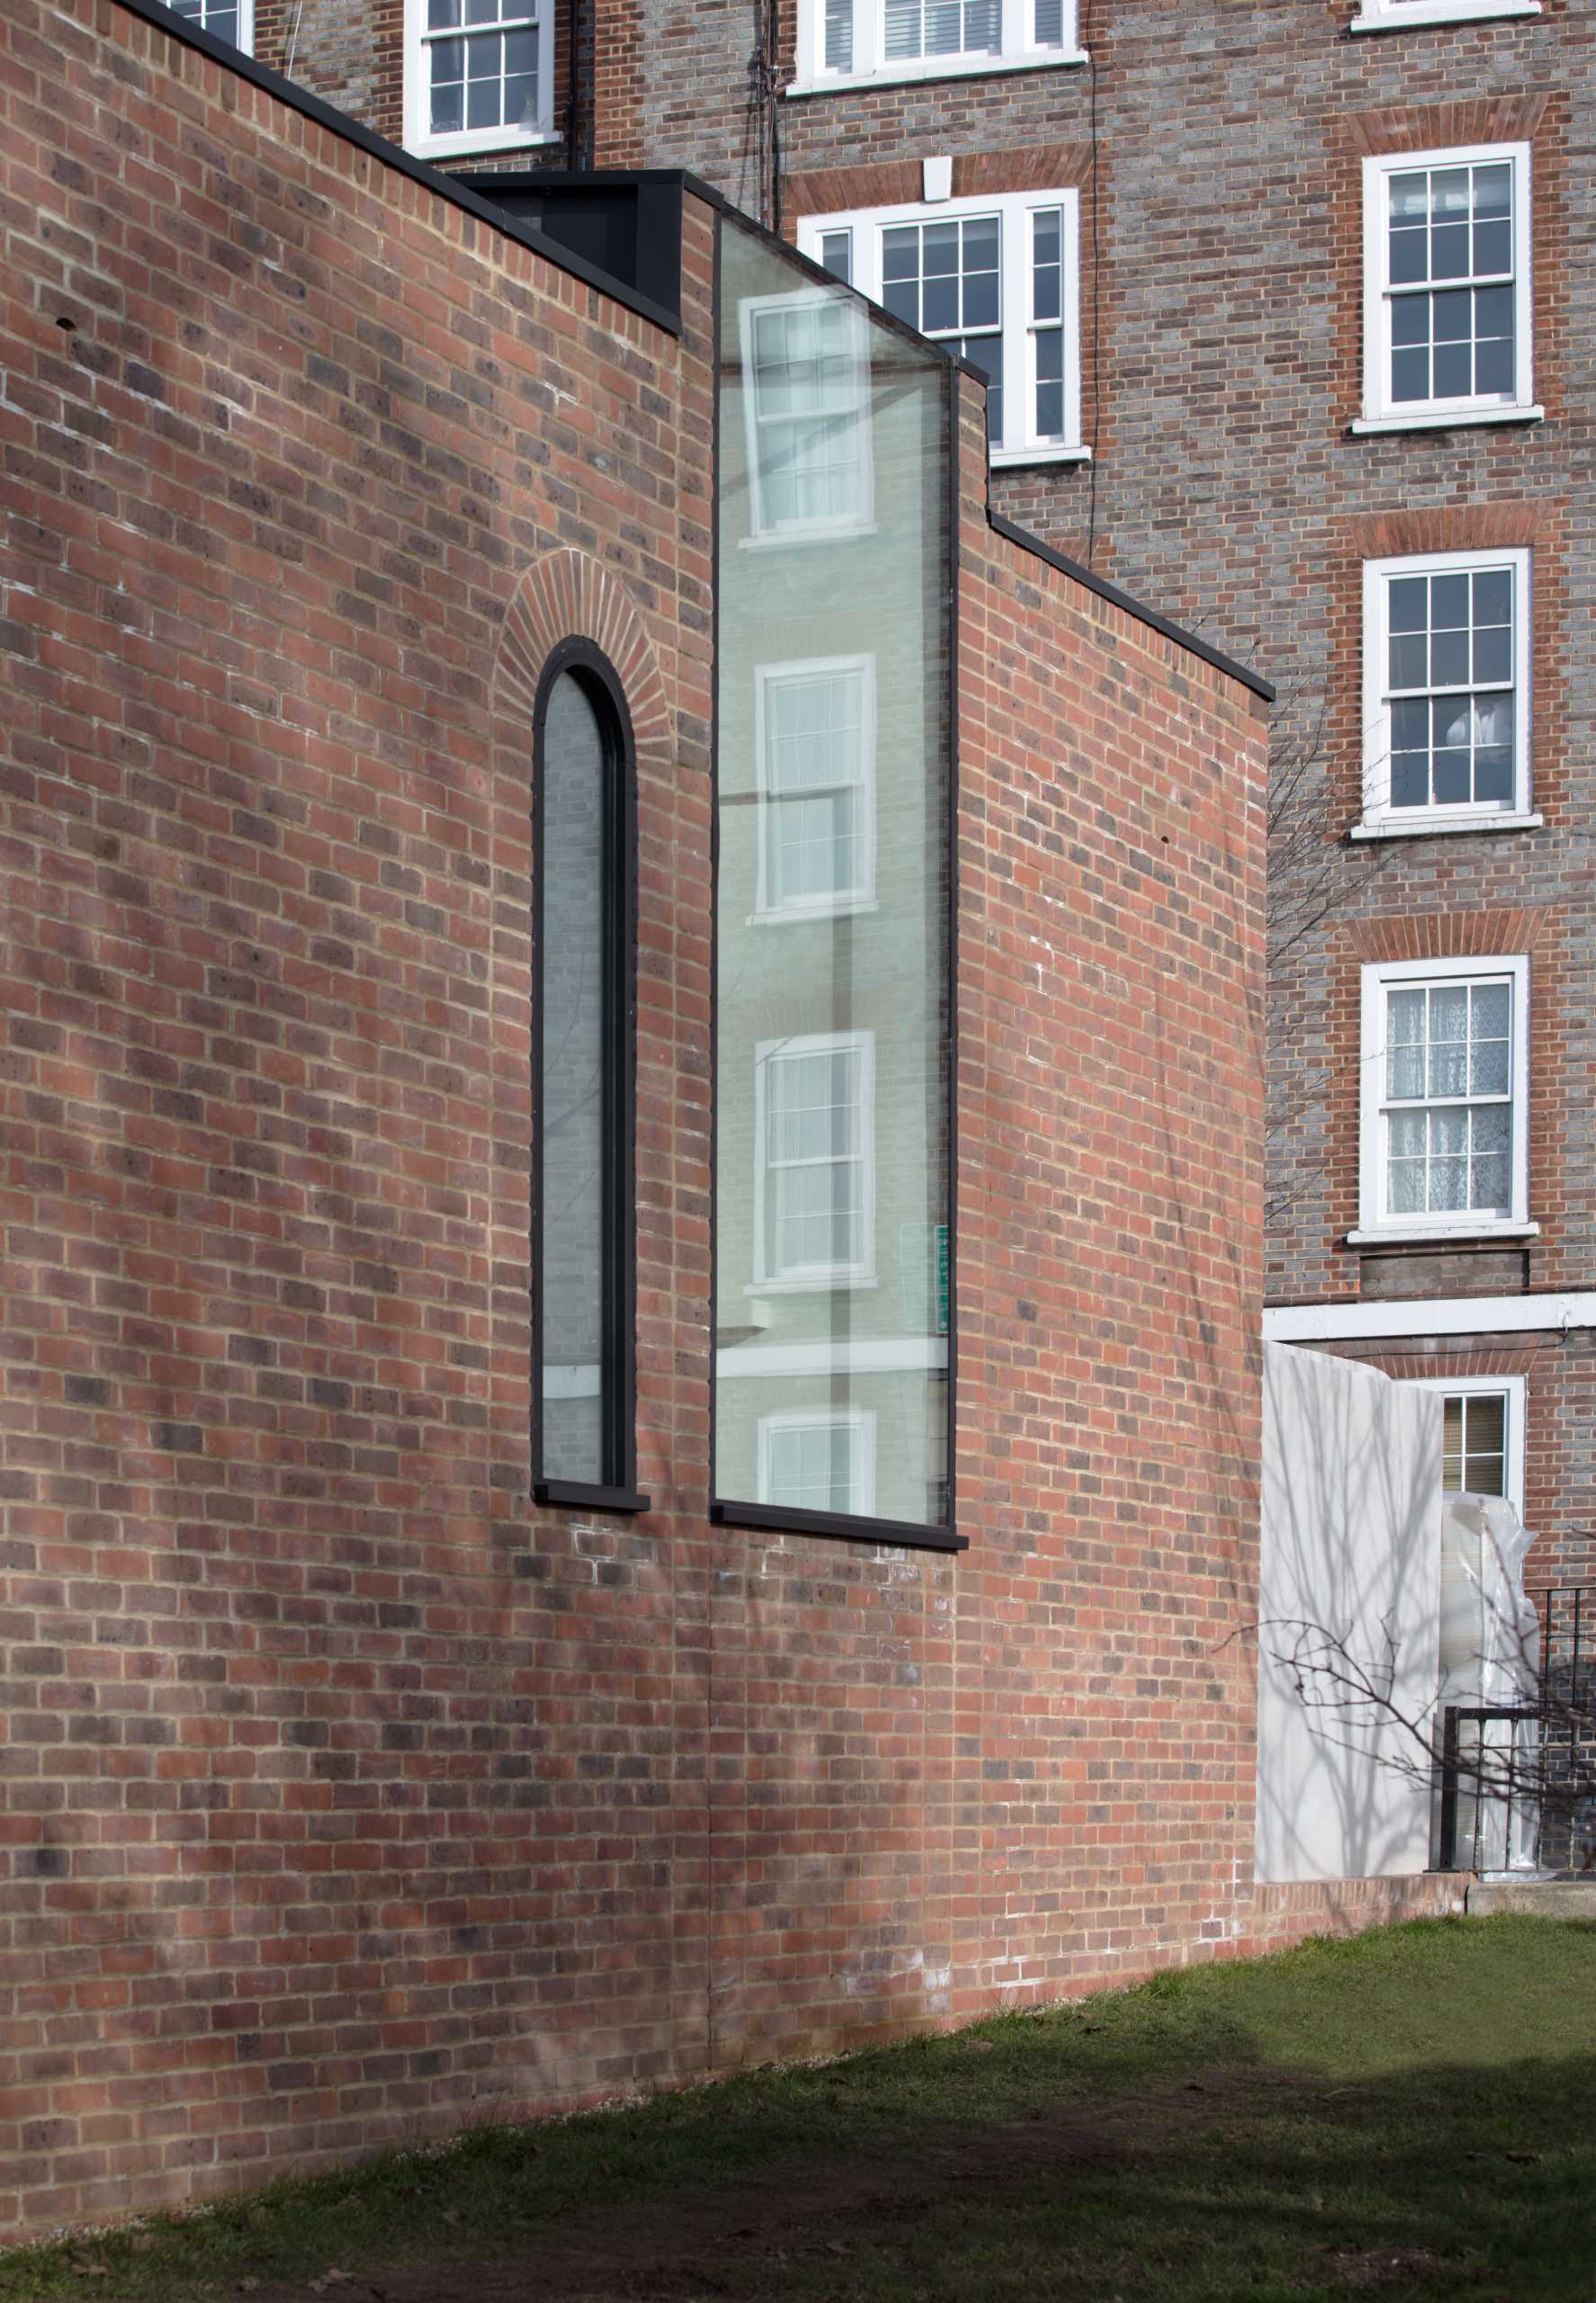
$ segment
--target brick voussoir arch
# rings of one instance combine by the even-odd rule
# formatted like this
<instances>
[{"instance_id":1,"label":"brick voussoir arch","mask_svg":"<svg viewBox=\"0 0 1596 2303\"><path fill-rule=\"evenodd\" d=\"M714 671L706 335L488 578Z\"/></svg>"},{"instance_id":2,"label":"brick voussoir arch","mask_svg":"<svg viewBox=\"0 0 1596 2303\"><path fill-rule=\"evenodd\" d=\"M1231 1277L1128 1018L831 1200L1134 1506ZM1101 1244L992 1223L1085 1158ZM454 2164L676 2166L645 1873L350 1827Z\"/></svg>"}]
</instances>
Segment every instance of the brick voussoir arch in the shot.
<instances>
[{"instance_id":1,"label":"brick voussoir arch","mask_svg":"<svg viewBox=\"0 0 1596 2303\"><path fill-rule=\"evenodd\" d=\"M639 775L668 775L672 763L669 713L663 677L636 604L624 581L587 553L568 546L545 555L522 573L506 614L494 676L494 698L498 712L532 728L539 684L550 656L561 641L587 639L610 660L620 681L631 716Z\"/></svg>"}]
</instances>

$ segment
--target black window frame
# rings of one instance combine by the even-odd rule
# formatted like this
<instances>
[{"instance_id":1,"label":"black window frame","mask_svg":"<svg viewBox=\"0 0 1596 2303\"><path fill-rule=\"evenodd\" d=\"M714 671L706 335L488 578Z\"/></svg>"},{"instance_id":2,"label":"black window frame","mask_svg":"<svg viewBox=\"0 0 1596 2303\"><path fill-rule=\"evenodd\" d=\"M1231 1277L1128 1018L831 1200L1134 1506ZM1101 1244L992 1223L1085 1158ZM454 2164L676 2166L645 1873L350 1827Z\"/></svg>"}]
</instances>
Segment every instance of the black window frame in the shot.
<instances>
[{"instance_id":1,"label":"black window frame","mask_svg":"<svg viewBox=\"0 0 1596 2303\"><path fill-rule=\"evenodd\" d=\"M652 1508L636 1484L636 1098L638 847L636 755L632 722L621 678L608 658L589 640L572 637L554 647L540 676L533 712L532 1077L533 1121L531 1167L532 1495L536 1503L637 1513ZM605 1480L587 1483L542 1475L543 1392L543 1154L545 743L549 706L560 678L576 678L599 721L604 762L602 885L604 892L602 1214L604 1240L600 1369Z\"/></svg>"},{"instance_id":2,"label":"black window frame","mask_svg":"<svg viewBox=\"0 0 1596 2303\"><path fill-rule=\"evenodd\" d=\"M940 1522L915 1522L723 1498L718 1493L718 1305L720 1130L719 1126L720 696L722 272L722 243L727 223L777 247L797 277L838 288L835 276L717 196L712 302L714 357L712 450L715 510L711 531L713 690L711 731L710 1186L710 1493L707 1515L711 1525L758 1532L817 1537L945 1555L959 1555L971 1546L957 1526L959 1183L960 726L960 501L958 489L959 374L979 372L880 307L869 305L869 319L944 360L946 443L942 481L946 587L943 598L947 759L943 827L945 991L947 1006L947 1062L945 1126L948 1257L944 1514Z\"/></svg>"}]
</instances>

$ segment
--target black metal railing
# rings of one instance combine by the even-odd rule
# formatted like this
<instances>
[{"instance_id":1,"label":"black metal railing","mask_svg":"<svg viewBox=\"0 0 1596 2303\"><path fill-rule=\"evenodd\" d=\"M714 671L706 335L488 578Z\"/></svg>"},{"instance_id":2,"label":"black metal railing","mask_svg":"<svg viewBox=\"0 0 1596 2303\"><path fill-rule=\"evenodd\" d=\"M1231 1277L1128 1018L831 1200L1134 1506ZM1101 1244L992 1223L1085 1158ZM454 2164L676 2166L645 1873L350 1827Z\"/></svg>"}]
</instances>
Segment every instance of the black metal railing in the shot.
<instances>
[{"instance_id":1,"label":"black metal railing","mask_svg":"<svg viewBox=\"0 0 1596 2303\"><path fill-rule=\"evenodd\" d=\"M1539 1654L1523 1659L1533 1665L1533 1683L1518 1704L1448 1706L1443 1712L1439 1779L1440 1804L1439 1861L1441 1869L1532 1868L1544 1876L1596 1875L1596 1586L1565 1584L1529 1588L1526 1594L1540 1620Z\"/></svg>"}]
</instances>

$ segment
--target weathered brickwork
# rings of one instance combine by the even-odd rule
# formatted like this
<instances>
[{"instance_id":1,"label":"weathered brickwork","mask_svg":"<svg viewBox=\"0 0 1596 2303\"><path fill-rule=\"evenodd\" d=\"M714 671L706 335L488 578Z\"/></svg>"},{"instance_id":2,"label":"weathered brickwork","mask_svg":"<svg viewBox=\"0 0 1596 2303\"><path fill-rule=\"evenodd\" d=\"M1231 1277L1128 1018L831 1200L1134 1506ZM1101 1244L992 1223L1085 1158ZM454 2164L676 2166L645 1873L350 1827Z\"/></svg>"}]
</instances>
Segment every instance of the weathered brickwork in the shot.
<instances>
[{"instance_id":1,"label":"weathered brickwork","mask_svg":"<svg viewBox=\"0 0 1596 2303\"><path fill-rule=\"evenodd\" d=\"M1256 1518L1264 726L1243 686L989 528L979 397L962 386L958 1462L962 1555L721 1529L708 1522L713 212L688 200L679 342L122 7L16 0L0 27L6 663L4 1053L0 1057L4 1399L0 2216L13 2229L193 2197L420 2134L959 2018L1255 1941L1251 1868ZM632 700L640 785L639 1458L653 1510L632 1520L529 1502L530 689L549 646L577 631L607 650Z\"/></svg>"}]
</instances>

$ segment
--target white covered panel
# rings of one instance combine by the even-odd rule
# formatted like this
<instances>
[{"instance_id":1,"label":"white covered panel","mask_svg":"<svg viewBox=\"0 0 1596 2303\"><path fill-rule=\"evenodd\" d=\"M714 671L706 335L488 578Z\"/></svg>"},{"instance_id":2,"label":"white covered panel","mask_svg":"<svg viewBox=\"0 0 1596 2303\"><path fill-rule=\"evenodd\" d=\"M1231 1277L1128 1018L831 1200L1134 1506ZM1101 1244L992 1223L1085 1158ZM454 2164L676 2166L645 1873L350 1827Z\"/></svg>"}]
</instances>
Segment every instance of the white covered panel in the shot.
<instances>
[{"instance_id":1,"label":"white covered panel","mask_svg":"<svg viewBox=\"0 0 1596 2303\"><path fill-rule=\"evenodd\" d=\"M1267 1882L1412 1875L1430 1862L1430 1792L1421 1745L1400 1720L1430 1721L1438 1689L1442 1414L1439 1398L1362 1366L1292 1346L1265 1346L1256 1876Z\"/></svg>"}]
</instances>

